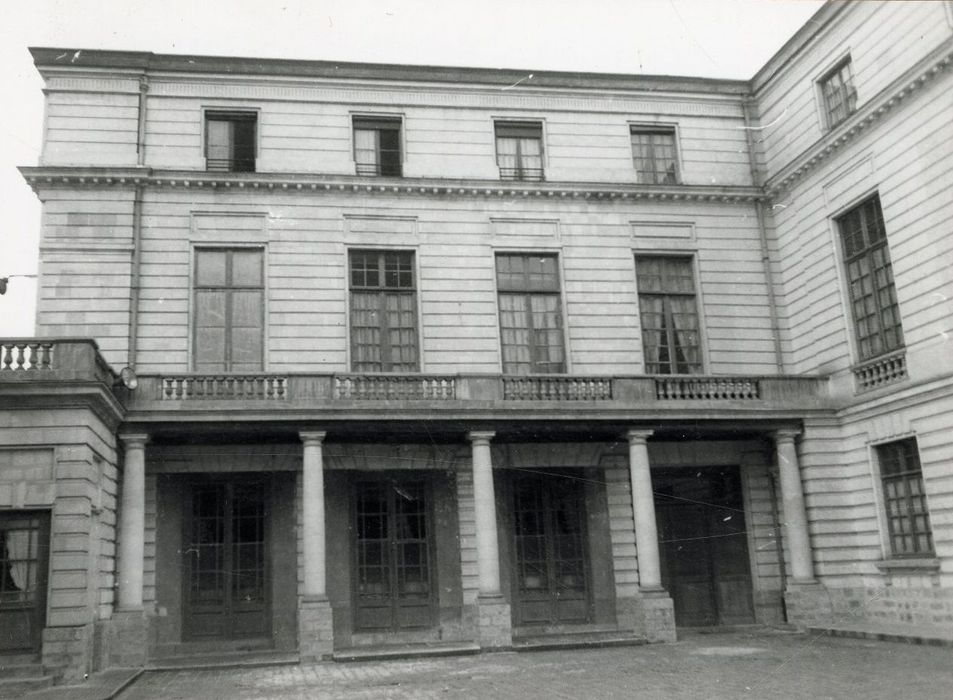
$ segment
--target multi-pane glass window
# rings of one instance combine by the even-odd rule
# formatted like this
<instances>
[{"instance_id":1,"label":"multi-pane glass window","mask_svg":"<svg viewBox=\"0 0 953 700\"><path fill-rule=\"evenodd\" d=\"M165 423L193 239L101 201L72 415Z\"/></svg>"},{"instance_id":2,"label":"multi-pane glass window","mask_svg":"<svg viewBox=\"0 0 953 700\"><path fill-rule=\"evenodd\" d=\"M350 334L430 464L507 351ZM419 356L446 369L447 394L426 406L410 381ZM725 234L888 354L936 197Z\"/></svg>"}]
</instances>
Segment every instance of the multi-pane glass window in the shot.
<instances>
[{"instance_id":1,"label":"multi-pane glass window","mask_svg":"<svg viewBox=\"0 0 953 700\"><path fill-rule=\"evenodd\" d=\"M503 371L508 374L560 373L565 371L565 357L558 269L556 255L522 254L497 254L496 268L499 299Z\"/></svg>"},{"instance_id":2,"label":"multi-pane glass window","mask_svg":"<svg viewBox=\"0 0 953 700\"><path fill-rule=\"evenodd\" d=\"M0 521L0 607L7 604L16 605L33 603L39 593L38 584L43 574L40 570L41 522L37 516L11 514Z\"/></svg>"},{"instance_id":3,"label":"multi-pane glass window","mask_svg":"<svg viewBox=\"0 0 953 700\"><path fill-rule=\"evenodd\" d=\"M691 258L682 257L636 256L636 270L646 374L686 374L701 373L702 369L698 319L692 262Z\"/></svg>"},{"instance_id":4,"label":"multi-pane glass window","mask_svg":"<svg viewBox=\"0 0 953 700\"><path fill-rule=\"evenodd\" d=\"M837 219L844 250L852 312L861 360L869 359L902 347L904 341L882 211L878 196L874 195Z\"/></svg>"},{"instance_id":5,"label":"multi-pane glass window","mask_svg":"<svg viewBox=\"0 0 953 700\"><path fill-rule=\"evenodd\" d=\"M206 121L205 146L206 168L210 171L239 172L255 172L257 114L253 112L228 112L210 111L205 114Z\"/></svg>"},{"instance_id":6,"label":"multi-pane glass window","mask_svg":"<svg viewBox=\"0 0 953 700\"><path fill-rule=\"evenodd\" d=\"M645 184L677 184L678 178L675 129L670 127L652 127L632 126L630 131L634 162L639 182Z\"/></svg>"},{"instance_id":7,"label":"multi-pane glass window","mask_svg":"<svg viewBox=\"0 0 953 700\"><path fill-rule=\"evenodd\" d=\"M401 177L400 119L387 118L355 117L353 121L354 135L354 156L358 175L385 176Z\"/></svg>"},{"instance_id":8,"label":"multi-pane glass window","mask_svg":"<svg viewBox=\"0 0 953 700\"><path fill-rule=\"evenodd\" d=\"M261 371L263 362L263 321L264 311L263 250L259 248L198 248L195 253L194 296L194 370L199 371Z\"/></svg>"},{"instance_id":9,"label":"multi-pane glass window","mask_svg":"<svg viewBox=\"0 0 953 700\"><path fill-rule=\"evenodd\" d=\"M414 372L418 370L418 357L414 263L413 253L406 251L350 251L351 352L353 372Z\"/></svg>"},{"instance_id":10,"label":"multi-pane glass window","mask_svg":"<svg viewBox=\"0 0 953 700\"><path fill-rule=\"evenodd\" d=\"M542 148L542 124L533 122L495 122L497 162L502 180L525 180L540 181L544 179Z\"/></svg>"},{"instance_id":11,"label":"multi-pane glass window","mask_svg":"<svg viewBox=\"0 0 953 700\"><path fill-rule=\"evenodd\" d=\"M856 110L857 93L853 83L851 64L849 56L819 82L823 99L828 128L832 128L844 120Z\"/></svg>"},{"instance_id":12,"label":"multi-pane glass window","mask_svg":"<svg viewBox=\"0 0 953 700\"><path fill-rule=\"evenodd\" d=\"M876 446L883 486L884 500L891 552L896 556L922 555L933 554L934 548L920 462L915 437Z\"/></svg>"}]
</instances>

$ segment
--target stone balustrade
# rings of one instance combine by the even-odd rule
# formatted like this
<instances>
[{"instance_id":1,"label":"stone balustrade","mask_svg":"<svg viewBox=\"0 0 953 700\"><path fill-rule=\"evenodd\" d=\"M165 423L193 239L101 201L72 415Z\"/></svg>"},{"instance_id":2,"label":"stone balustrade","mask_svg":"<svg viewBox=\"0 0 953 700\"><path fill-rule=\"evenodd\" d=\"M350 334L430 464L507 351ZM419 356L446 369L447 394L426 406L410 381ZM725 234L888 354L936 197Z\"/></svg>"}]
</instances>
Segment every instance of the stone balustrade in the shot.
<instances>
[{"instance_id":1,"label":"stone balustrade","mask_svg":"<svg viewBox=\"0 0 953 700\"><path fill-rule=\"evenodd\" d=\"M0 371L38 371L51 370L53 363L53 349L56 341L37 339L8 339L0 341Z\"/></svg>"},{"instance_id":2,"label":"stone balustrade","mask_svg":"<svg viewBox=\"0 0 953 700\"><path fill-rule=\"evenodd\" d=\"M159 395L160 400L282 400L287 397L286 378L282 376L259 374L227 374L223 375L192 375L162 376Z\"/></svg>"},{"instance_id":3,"label":"stone balustrade","mask_svg":"<svg viewBox=\"0 0 953 700\"><path fill-rule=\"evenodd\" d=\"M873 359L854 367L853 371L855 378L858 392L869 391L905 379L907 375L905 348Z\"/></svg>"},{"instance_id":4,"label":"stone balustrade","mask_svg":"<svg viewBox=\"0 0 953 700\"><path fill-rule=\"evenodd\" d=\"M455 398L455 378L451 376L376 374L348 374L334 376L334 398L379 401L402 400L451 400Z\"/></svg>"}]
</instances>

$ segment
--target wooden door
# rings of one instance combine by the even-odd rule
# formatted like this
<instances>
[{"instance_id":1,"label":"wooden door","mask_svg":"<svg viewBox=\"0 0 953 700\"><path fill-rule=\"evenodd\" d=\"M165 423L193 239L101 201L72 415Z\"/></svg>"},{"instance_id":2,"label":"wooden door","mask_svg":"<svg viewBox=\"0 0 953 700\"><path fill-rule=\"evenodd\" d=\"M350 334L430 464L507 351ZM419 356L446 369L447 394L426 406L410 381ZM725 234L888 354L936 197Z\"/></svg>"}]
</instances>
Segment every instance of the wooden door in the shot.
<instances>
[{"instance_id":1,"label":"wooden door","mask_svg":"<svg viewBox=\"0 0 953 700\"><path fill-rule=\"evenodd\" d=\"M47 511L16 511L0 514L0 652L24 652L39 651L46 617L46 600L49 562L50 516Z\"/></svg>"},{"instance_id":2,"label":"wooden door","mask_svg":"<svg viewBox=\"0 0 953 700\"><path fill-rule=\"evenodd\" d=\"M583 483L574 472L563 475L525 475L517 477L514 484L514 529L516 564L516 618L519 625L536 624L581 623L589 621L590 614L584 495Z\"/></svg>"},{"instance_id":3,"label":"wooden door","mask_svg":"<svg viewBox=\"0 0 953 700\"><path fill-rule=\"evenodd\" d=\"M360 630L394 631L431 627L433 623L434 593L432 558L433 541L428 484L421 480L394 479L384 478L357 482L354 495L355 611L355 629Z\"/></svg>"},{"instance_id":4,"label":"wooden door","mask_svg":"<svg viewBox=\"0 0 953 700\"><path fill-rule=\"evenodd\" d=\"M267 483L256 481L216 481L194 483L190 491L186 522L185 581L184 631L188 639L258 637L270 635L270 607L268 577L267 515L268 501Z\"/></svg>"},{"instance_id":5,"label":"wooden door","mask_svg":"<svg viewBox=\"0 0 953 700\"><path fill-rule=\"evenodd\" d=\"M659 532L663 584L672 595L677 625L682 626L709 626L754 623L754 613L744 508L738 469L708 469L661 470L653 476Z\"/></svg>"}]
</instances>

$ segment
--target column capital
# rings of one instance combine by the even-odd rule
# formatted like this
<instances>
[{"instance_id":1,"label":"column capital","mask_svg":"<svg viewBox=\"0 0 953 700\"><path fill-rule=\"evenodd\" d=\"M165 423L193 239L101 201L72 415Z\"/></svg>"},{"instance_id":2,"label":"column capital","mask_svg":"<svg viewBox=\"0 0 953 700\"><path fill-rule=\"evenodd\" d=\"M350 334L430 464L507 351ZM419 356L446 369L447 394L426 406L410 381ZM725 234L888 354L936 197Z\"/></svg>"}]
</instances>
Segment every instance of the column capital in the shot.
<instances>
[{"instance_id":1,"label":"column capital","mask_svg":"<svg viewBox=\"0 0 953 700\"><path fill-rule=\"evenodd\" d=\"M488 444L495 436L495 431L470 431L467 435L468 440L475 444Z\"/></svg>"},{"instance_id":2,"label":"column capital","mask_svg":"<svg viewBox=\"0 0 953 700\"><path fill-rule=\"evenodd\" d=\"M327 431L300 431L299 436L302 442L306 445L322 445L327 435Z\"/></svg>"},{"instance_id":3,"label":"column capital","mask_svg":"<svg viewBox=\"0 0 953 700\"><path fill-rule=\"evenodd\" d=\"M635 444L645 444L648 438L654 434L654 430L646 429L631 429L626 432L627 439L630 445Z\"/></svg>"},{"instance_id":4,"label":"column capital","mask_svg":"<svg viewBox=\"0 0 953 700\"><path fill-rule=\"evenodd\" d=\"M774 437L777 443L787 443L789 442L793 443L796 438L801 434L801 430L792 428L790 429L779 429L774 432Z\"/></svg>"},{"instance_id":5,"label":"column capital","mask_svg":"<svg viewBox=\"0 0 953 700\"><path fill-rule=\"evenodd\" d=\"M143 448L150 441L150 435L145 433L120 433L118 438L126 448L134 448L138 447Z\"/></svg>"}]
</instances>

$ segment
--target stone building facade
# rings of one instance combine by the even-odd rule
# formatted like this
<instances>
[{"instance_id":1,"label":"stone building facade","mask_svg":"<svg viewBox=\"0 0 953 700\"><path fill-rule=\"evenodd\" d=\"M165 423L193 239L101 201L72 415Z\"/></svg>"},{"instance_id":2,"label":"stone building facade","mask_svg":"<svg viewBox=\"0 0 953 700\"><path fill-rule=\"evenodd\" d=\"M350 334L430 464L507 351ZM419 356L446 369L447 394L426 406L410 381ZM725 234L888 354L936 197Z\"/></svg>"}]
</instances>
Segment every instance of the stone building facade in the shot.
<instances>
[{"instance_id":1,"label":"stone building facade","mask_svg":"<svg viewBox=\"0 0 953 700\"><path fill-rule=\"evenodd\" d=\"M943 627L953 622L953 495L950 223L953 16L948 2L825 5L750 81L330 63L34 48L47 99L41 162L21 170L43 203L37 338L3 340L0 367L1 654L37 655L46 670L67 681L97 668L138 665L200 651L279 650L317 659L387 644L499 650L550 636L671 641L680 627L790 622L802 626L855 622Z\"/></svg>"}]
</instances>

